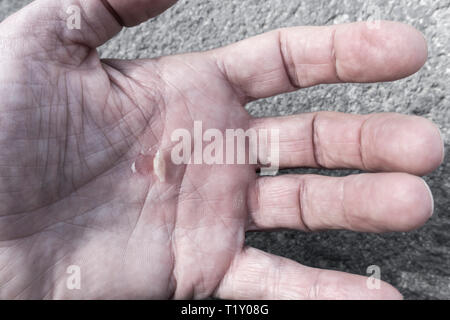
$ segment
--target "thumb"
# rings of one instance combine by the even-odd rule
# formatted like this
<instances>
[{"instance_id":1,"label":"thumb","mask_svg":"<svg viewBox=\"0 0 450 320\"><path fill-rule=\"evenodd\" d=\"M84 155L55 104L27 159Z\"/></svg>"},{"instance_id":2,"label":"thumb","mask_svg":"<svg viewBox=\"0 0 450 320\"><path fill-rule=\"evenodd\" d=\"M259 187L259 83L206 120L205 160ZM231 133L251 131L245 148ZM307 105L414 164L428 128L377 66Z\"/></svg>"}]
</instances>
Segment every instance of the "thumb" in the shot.
<instances>
[{"instance_id":1,"label":"thumb","mask_svg":"<svg viewBox=\"0 0 450 320\"><path fill-rule=\"evenodd\" d=\"M41 55L35 50L39 47L43 50L42 54L47 53L51 50L58 51L65 51L58 48L73 48L72 54L80 54L80 50L75 49L80 46L95 48L103 44L117 34L123 26L135 26L161 13L174 4L177 0L36 0L5 20L0 25L0 37L4 44L9 40L20 41L20 50L29 50L33 52L19 52L23 54L31 54L35 57ZM17 50L17 42L15 46Z\"/></svg>"}]
</instances>

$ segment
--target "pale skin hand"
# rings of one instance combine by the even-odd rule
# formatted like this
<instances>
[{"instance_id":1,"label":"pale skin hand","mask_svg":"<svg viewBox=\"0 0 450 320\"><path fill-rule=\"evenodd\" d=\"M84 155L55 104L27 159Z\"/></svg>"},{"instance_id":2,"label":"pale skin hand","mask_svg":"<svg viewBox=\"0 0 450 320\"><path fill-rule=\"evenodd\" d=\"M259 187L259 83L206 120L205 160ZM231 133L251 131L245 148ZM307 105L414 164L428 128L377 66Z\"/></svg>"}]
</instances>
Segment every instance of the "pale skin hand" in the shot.
<instances>
[{"instance_id":1,"label":"pale skin hand","mask_svg":"<svg viewBox=\"0 0 450 320\"><path fill-rule=\"evenodd\" d=\"M403 24L383 22L377 30L363 23L327 27L282 29L214 51L137 61L100 60L95 49L118 33L122 26L101 1L38 0L0 24L1 52L0 85L0 298L202 298L206 297L267 299L400 298L398 291L384 282L379 290L368 290L365 277L312 268L244 246L245 231L285 228L304 230L345 229L368 232L405 231L420 227L432 214L432 197L420 176L433 171L442 162L443 144L437 128L425 119L392 114L362 116L331 113L304 114L286 118L255 120L242 107L249 101L323 83L389 81L407 76L420 69L427 57L426 43L420 33ZM343 178L331 178L309 175L258 178L254 166L176 166L170 163L170 134L177 128L192 128L194 120L203 121L204 128L279 128L281 137L281 166L287 167L359 168L373 173ZM108 0L125 25L132 26L151 18L170 6L174 1ZM166 182L160 182L148 166L156 150L164 150L168 173ZM79 5L82 15L81 30L69 30L66 26L66 8L72 4ZM81 269L81 290L68 290L66 268L77 264ZM137 160L138 173L133 174L130 167ZM141 151L149 150L147 157L139 156Z\"/></svg>"}]
</instances>

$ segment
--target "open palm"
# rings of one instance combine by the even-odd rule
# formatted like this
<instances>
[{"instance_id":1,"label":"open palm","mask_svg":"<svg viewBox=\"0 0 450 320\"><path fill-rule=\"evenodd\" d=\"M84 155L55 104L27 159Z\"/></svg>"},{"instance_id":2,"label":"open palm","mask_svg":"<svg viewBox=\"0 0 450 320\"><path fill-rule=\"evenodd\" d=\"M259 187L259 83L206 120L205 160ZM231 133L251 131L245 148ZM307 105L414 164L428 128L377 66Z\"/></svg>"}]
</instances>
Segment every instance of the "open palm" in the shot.
<instances>
[{"instance_id":1,"label":"open palm","mask_svg":"<svg viewBox=\"0 0 450 320\"><path fill-rule=\"evenodd\" d=\"M207 52L136 61L100 60L95 49L120 31L121 25L132 26L160 13L174 2L161 0L125 1L37 0L0 24L1 53L0 90L0 289L0 298L204 298L210 296L225 298L396 298L400 296L394 288L383 282L379 290L369 290L364 277L311 268L243 246L246 231L291 228L307 231L338 228L371 232L410 230L423 224L432 214L432 198L423 180L415 176L429 173L441 163L443 152L439 131L426 119L390 114L363 116L332 113L305 114L286 118L252 119L243 108L250 101L322 83L388 81L407 76L417 71L426 60L426 44L419 32L405 25L386 22L375 28L363 23L315 28L303 27L278 30L223 48ZM303 176L258 177L254 165L175 165L171 160L171 133L180 128L193 130L194 121L201 121L204 129L280 129L280 163L282 167L358 168L373 172L404 172L400 173L374 173L338 178ZM66 10L71 5L79 6L82 15L81 28L72 30L66 26ZM67 287L67 267L80 266L81 288L74 291ZM158 150L166 166L164 182L155 175L153 160Z\"/></svg>"}]
</instances>

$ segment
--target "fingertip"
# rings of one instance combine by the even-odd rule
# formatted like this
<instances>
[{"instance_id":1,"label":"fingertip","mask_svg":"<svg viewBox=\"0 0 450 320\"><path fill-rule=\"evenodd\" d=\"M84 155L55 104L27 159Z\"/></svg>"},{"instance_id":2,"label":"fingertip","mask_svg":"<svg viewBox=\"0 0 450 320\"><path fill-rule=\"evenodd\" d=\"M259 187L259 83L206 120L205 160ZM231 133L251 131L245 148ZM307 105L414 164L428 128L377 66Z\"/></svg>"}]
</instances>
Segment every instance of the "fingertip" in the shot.
<instances>
[{"instance_id":1,"label":"fingertip","mask_svg":"<svg viewBox=\"0 0 450 320\"><path fill-rule=\"evenodd\" d=\"M428 58L428 46L427 41L425 36L422 32L410 25L402 23L398 23L399 26L404 29L403 35L404 35L403 42L405 49L405 55L407 49L411 53L405 57L409 57L410 61L406 60L409 64L409 75L413 74L420 70L425 64Z\"/></svg>"},{"instance_id":2,"label":"fingertip","mask_svg":"<svg viewBox=\"0 0 450 320\"><path fill-rule=\"evenodd\" d=\"M419 71L424 65L428 58L428 46L424 34L412 26L408 24L397 22L393 22L385 21L380 29L380 33L379 38L388 40L391 44L385 48L388 49L397 49L390 52L387 50L384 52L386 63L392 70L392 72L386 80L395 80L407 77Z\"/></svg>"},{"instance_id":3,"label":"fingertip","mask_svg":"<svg viewBox=\"0 0 450 320\"><path fill-rule=\"evenodd\" d=\"M337 29L335 39L337 71L341 80L347 82L364 82L391 81L397 80L411 75L420 70L427 60L428 54L428 49L427 42L423 34L412 26L398 22L382 21L378 21L374 23L370 22L361 22L353 24L349 24Z\"/></svg>"},{"instance_id":4,"label":"fingertip","mask_svg":"<svg viewBox=\"0 0 450 320\"><path fill-rule=\"evenodd\" d=\"M341 289L336 296L325 295L325 299L364 300L403 300L403 295L395 287L379 278L355 275L351 274L344 274L340 273L338 282Z\"/></svg>"},{"instance_id":5,"label":"fingertip","mask_svg":"<svg viewBox=\"0 0 450 320\"><path fill-rule=\"evenodd\" d=\"M411 168L411 173L421 176L427 175L435 170L443 163L444 157L444 142L439 129L435 124L426 118L414 116L410 118L411 122L410 131L407 135L409 136L409 143L408 143L410 150L406 160L409 164Z\"/></svg>"},{"instance_id":6,"label":"fingertip","mask_svg":"<svg viewBox=\"0 0 450 320\"><path fill-rule=\"evenodd\" d=\"M407 162L410 168L410 173L422 176L426 175L434 171L443 163L445 154L444 149L444 141L441 133L438 127L432 122L426 118L414 116L410 118L411 123L409 133L404 132L408 137L404 137L404 139L408 139L409 143L405 141L405 142L409 149L408 154L405 154L405 162Z\"/></svg>"},{"instance_id":7,"label":"fingertip","mask_svg":"<svg viewBox=\"0 0 450 320\"><path fill-rule=\"evenodd\" d=\"M400 291L390 284L386 282L382 281L381 284L381 293L382 293L380 298L384 300L403 300L404 298Z\"/></svg>"},{"instance_id":8,"label":"fingertip","mask_svg":"<svg viewBox=\"0 0 450 320\"><path fill-rule=\"evenodd\" d=\"M429 188L423 179L418 177L406 174L397 174L395 179L391 179L390 184L385 191L389 196L390 202L390 211L391 231L402 231L404 232L414 230L424 225L432 216L434 207L433 201L433 197Z\"/></svg>"},{"instance_id":9,"label":"fingertip","mask_svg":"<svg viewBox=\"0 0 450 320\"><path fill-rule=\"evenodd\" d=\"M405 172L416 175L421 176L427 175L435 170L442 164L444 157L444 145L441 133L437 127L430 121L424 118L415 116L407 116L394 114L386 116L386 114L374 117L366 124L367 132L370 132L367 141L371 143L370 152L370 156L368 156L368 165L375 170L401 172Z\"/></svg>"},{"instance_id":10,"label":"fingertip","mask_svg":"<svg viewBox=\"0 0 450 320\"><path fill-rule=\"evenodd\" d=\"M382 280L373 278L374 277L365 278L365 290L363 294L363 299L368 300L404 300L403 296L398 289L393 286L387 282Z\"/></svg>"}]
</instances>

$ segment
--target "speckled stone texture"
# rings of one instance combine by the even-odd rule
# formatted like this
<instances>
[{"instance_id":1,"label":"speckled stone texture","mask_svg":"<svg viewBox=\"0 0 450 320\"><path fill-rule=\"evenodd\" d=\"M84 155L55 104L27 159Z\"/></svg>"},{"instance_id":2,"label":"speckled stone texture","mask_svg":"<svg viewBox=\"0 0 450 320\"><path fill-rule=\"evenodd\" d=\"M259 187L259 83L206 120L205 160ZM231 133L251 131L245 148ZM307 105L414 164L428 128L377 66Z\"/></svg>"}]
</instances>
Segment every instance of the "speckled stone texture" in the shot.
<instances>
[{"instance_id":1,"label":"speckled stone texture","mask_svg":"<svg viewBox=\"0 0 450 320\"><path fill-rule=\"evenodd\" d=\"M428 40L430 51L428 63L418 74L399 82L368 85L333 85L321 86L252 103L247 108L253 116L275 116L322 110L340 111L354 113L391 112L420 115L432 120L439 125L445 138L447 159L450 158L450 6L450 0L382 0L376 1L330 0L180 0L177 5L159 17L136 28L123 30L120 35L101 48L102 57L127 58L139 58L210 49L276 28L301 25L325 25L366 19L373 5L378 6L381 19L400 21L411 24L423 32ZM306 265L364 274L369 265L381 266L382 277L401 290L407 299L450 299L450 164L448 159L439 170L426 178L435 196L435 216L419 232L377 235L338 231L307 234L299 232L253 233L248 235L248 244L295 260ZM31 1L26 0L0 0L0 20ZM323 175L346 175L349 171L335 172L319 171Z\"/></svg>"}]
</instances>

